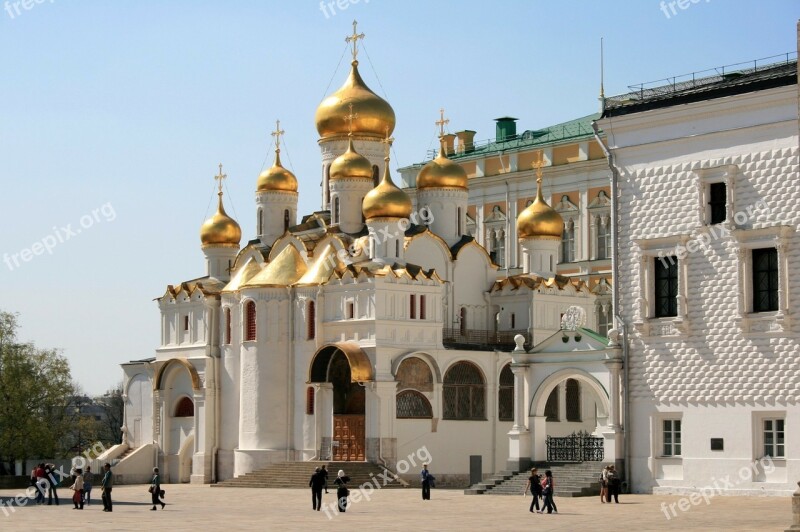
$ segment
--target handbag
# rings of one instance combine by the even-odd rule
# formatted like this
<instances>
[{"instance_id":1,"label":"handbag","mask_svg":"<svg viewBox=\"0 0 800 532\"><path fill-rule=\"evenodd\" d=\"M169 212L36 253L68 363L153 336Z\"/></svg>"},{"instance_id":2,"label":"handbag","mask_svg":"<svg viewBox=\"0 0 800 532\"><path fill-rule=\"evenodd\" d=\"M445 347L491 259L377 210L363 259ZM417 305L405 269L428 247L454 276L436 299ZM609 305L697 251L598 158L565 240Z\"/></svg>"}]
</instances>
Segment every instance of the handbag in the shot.
<instances>
[{"instance_id":1,"label":"handbag","mask_svg":"<svg viewBox=\"0 0 800 532\"><path fill-rule=\"evenodd\" d=\"M151 485L148 490L148 491L150 494L154 493L154 486Z\"/></svg>"}]
</instances>

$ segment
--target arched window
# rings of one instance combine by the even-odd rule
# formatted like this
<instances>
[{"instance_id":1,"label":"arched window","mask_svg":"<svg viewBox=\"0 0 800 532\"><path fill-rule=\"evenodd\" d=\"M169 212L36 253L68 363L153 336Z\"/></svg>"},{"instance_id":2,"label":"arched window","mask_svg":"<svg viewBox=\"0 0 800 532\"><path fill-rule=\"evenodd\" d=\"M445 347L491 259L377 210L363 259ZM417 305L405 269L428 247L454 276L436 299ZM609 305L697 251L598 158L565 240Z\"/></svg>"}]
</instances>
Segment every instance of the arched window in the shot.
<instances>
[{"instance_id":1,"label":"arched window","mask_svg":"<svg viewBox=\"0 0 800 532\"><path fill-rule=\"evenodd\" d=\"M397 371L396 380L398 383L398 390L401 391L405 389L413 389L424 392L433 392L433 379L431 370L427 363L417 357L411 357L404 360L400 365Z\"/></svg>"},{"instance_id":2,"label":"arched window","mask_svg":"<svg viewBox=\"0 0 800 532\"><path fill-rule=\"evenodd\" d=\"M574 422L581 422L581 408L580 385L576 379L568 379L566 382L566 415L567 421Z\"/></svg>"},{"instance_id":3,"label":"arched window","mask_svg":"<svg viewBox=\"0 0 800 532\"><path fill-rule=\"evenodd\" d=\"M412 319L416 319L416 296L415 294L411 294L409 300L409 318Z\"/></svg>"},{"instance_id":4,"label":"arched window","mask_svg":"<svg viewBox=\"0 0 800 532\"><path fill-rule=\"evenodd\" d=\"M379 183L379 168L377 165L373 165L372 169L373 171L373 187L377 186Z\"/></svg>"},{"instance_id":5,"label":"arched window","mask_svg":"<svg viewBox=\"0 0 800 532\"><path fill-rule=\"evenodd\" d=\"M257 232L259 236L263 234L263 212L261 208L259 208L257 214Z\"/></svg>"},{"instance_id":6,"label":"arched window","mask_svg":"<svg viewBox=\"0 0 800 532\"><path fill-rule=\"evenodd\" d=\"M284 211L284 231L287 231L289 227L290 221L290 212L287 208Z\"/></svg>"},{"instance_id":7,"label":"arched window","mask_svg":"<svg viewBox=\"0 0 800 532\"><path fill-rule=\"evenodd\" d=\"M419 319L424 320L426 319L426 296L424 295L420 295L420 304Z\"/></svg>"},{"instance_id":8,"label":"arched window","mask_svg":"<svg viewBox=\"0 0 800 532\"><path fill-rule=\"evenodd\" d=\"M430 419L433 417L431 404L423 394L413 390L406 390L397 394L396 399L396 417L399 419Z\"/></svg>"},{"instance_id":9,"label":"arched window","mask_svg":"<svg viewBox=\"0 0 800 532\"><path fill-rule=\"evenodd\" d=\"M604 216L602 217L598 217L597 222L597 244L596 255L597 259L607 259L611 257L610 219Z\"/></svg>"},{"instance_id":10,"label":"arched window","mask_svg":"<svg viewBox=\"0 0 800 532\"><path fill-rule=\"evenodd\" d=\"M324 168L323 186L322 184L323 192L323 207L326 208L329 204L330 191L329 187L330 175L330 165L325 165Z\"/></svg>"},{"instance_id":11,"label":"arched window","mask_svg":"<svg viewBox=\"0 0 800 532\"><path fill-rule=\"evenodd\" d=\"M514 421L514 376L509 363L503 367L500 374L499 381L498 410L498 417L499 421Z\"/></svg>"},{"instance_id":12,"label":"arched window","mask_svg":"<svg viewBox=\"0 0 800 532\"><path fill-rule=\"evenodd\" d=\"M225 327L224 344L227 345L231 344L231 327L232 321L231 314L231 310L229 307L225 308L224 313Z\"/></svg>"},{"instance_id":13,"label":"arched window","mask_svg":"<svg viewBox=\"0 0 800 532\"><path fill-rule=\"evenodd\" d=\"M315 338L315 301L309 301L307 307L307 314L306 318L307 322L307 340L311 340Z\"/></svg>"},{"instance_id":14,"label":"arched window","mask_svg":"<svg viewBox=\"0 0 800 532\"><path fill-rule=\"evenodd\" d=\"M474 364L467 362L459 362L450 368L445 375L443 385L443 418L451 420L485 420L485 384L481 372Z\"/></svg>"},{"instance_id":15,"label":"arched window","mask_svg":"<svg viewBox=\"0 0 800 532\"><path fill-rule=\"evenodd\" d=\"M255 341L256 339L257 328L256 321L256 306L255 302L251 300L246 303L245 310L246 320L245 337L245 341Z\"/></svg>"},{"instance_id":16,"label":"arched window","mask_svg":"<svg viewBox=\"0 0 800 532\"><path fill-rule=\"evenodd\" d=\"M575 260L575 241L574 226L573 222L570 220L565 222L562 237L562 244L561 248L562 254L561 258L563 263L572 262Z\"/></svg>"},{"instance_id":17,"label":"arched window","mask_svg":"<svg viewBox=\"0 0 800 532\"><path fill-rule=\"evenodd\" d=\"M460 328L460 334L462 335L466 334L467 322L466 324L467 318L467 310L465 307L461 307L460 310L460 324L459 322Z\"/></svg>"},{"instance_id":18,"label":"arched window","mask_svg":"<svg viewBox=\"0 0 800 532\"><path fill-rule=\"evenodd\" d=\"M334 204L333 223L335 224L339 223L340 219L340 205L339 198L337 195L334 199Z\"/></svg>"},{"instance_id":19,"label":"arched window","mask_svg":"<svg viewBox=\"0 0 800 532\"><path fill-rule=\"evenodd\" d=\"M306 415L314 415L314 406L315 390L313 386L309 386L307 389L306 400Z\"/></svg>"},{"instance_id":20,"label":"arched window","mask_svg":"<svg viewBox=\"0 0 800 532\"><path fill-rule=\"evenodd\" d=\"M552 421L556 422L559 421L559 398L558 391L559 389L557 385L552 391L549 396L546 403L545 408L545 412L546 421Z\"/></svg>"},{"instance_id":21,"label":"arched window","mask_svg":"<svg viewBox=\"0 0 800 532\"><path fill-rule=\"evenodd\" d=\"M194 405L192 401L189 397L184 397L180 399L175 408L174 415L173 417L194 417Z\"/></svg>"}]
</instances>

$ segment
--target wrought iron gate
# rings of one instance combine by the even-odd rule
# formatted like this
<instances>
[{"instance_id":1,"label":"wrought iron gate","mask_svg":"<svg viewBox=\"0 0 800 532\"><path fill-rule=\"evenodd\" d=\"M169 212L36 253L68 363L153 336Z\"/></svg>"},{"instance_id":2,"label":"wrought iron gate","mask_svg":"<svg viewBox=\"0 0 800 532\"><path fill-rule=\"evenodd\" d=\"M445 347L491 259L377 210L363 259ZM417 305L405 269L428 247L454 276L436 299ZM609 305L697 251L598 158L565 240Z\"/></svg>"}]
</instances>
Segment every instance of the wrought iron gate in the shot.
<instances>
[{"instance_id":1,"label":"wrought iron gate","mask_svg":"<svg viewBox=\"0 0 800 532\"><path fill-rule=\"evenodd\" d=\"M583 431L564 437L552 437L548 436L546 439L547 453L547 462L553 462L578 461L600 461L604 460L604 439L601 437L593 437L588 432Z\"/></svg>"}]
</instances>

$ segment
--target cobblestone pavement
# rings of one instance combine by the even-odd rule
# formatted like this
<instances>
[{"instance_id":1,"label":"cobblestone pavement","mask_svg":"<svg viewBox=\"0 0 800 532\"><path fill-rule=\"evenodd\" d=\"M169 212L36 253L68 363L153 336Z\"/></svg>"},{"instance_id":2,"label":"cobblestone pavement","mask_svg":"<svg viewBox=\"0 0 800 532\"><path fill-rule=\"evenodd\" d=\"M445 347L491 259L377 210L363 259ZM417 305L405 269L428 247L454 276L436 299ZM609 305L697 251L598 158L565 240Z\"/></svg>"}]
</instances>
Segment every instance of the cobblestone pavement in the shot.
<instances>
[{"instance_id":1,"label":"cobblestone pavement","mask_svg":"<svg viewBox=\"0 0 800 532\"><path fill-rule=\"evenodd\" d=\"M713 497L708 505L702 499L694 506L687 497L681 512L678 503L682 497L653 495L632 495L621 497L621 504L601 504L598 498L555 498L560 512L552 515L528 513L530 498L519 496L466 496L458 490L432 490L432 501L422 501L418 489L376 490L367 500L351 503L346 514L336 515L334 491L322 498L329 512L312 512L309 490L218 488L196 485L165 485L167 506L165 510L152 511L146 486L118 486L113 489L114 513L103 513L97 487L92 494L97 498L82 511L73 510L71 502L63 497L60 506L14 506L14 511L8 507L9 500L19 492L12 490L0 490L0 530L63 530L67 529L121 531L162 530L236 531L241 530L380 530L384 531L522 530L526 527L546 527L547 531L604 530L614 529L629 532L665 530L740 531L782 531L792 523L791 502L788 497ZM64 488L60 493L64 497L71 493ZM675 514L669 509L672 502Z\"/></svg>"}]
</instances>

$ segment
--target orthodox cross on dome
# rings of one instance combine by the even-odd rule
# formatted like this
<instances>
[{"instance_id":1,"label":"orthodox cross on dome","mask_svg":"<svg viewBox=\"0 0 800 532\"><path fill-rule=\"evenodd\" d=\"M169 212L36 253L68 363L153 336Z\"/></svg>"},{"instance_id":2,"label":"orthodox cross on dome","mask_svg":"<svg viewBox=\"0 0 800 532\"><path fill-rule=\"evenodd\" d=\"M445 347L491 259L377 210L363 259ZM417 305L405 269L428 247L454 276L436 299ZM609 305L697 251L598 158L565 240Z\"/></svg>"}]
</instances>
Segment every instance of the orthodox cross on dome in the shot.
<instances>
[{"instance_id":1,"label":"orthodox cross on dome","mask_svg":"<svg viewBox=\"0 0 800 532\"><path fill-rule=\"evenodd\" d=\"M386 131L386 135L384 139L381 139L381 142L385 144L385 161L389 161L390 156L390 152L391 146L395 139L389 135L389 127L387 126L385 130Z\"/></svg>"},{"instance_id":2,"label":"orthodox cross on dome","mask_svg":"<svg viewBox=\"0 0 800 532\"><path fill-rule=\"evenodd\" d=\"M545 165L542 151L540 150L537 154L536 160L532 163L532 167L536 172L536 178L537 184L541 184L542 180L542 169Z\"/></svg>"},{"instance_id":3,"label":"orthodox cross on dome","mask_svg":"<svg viewBox=\"0 0 800 532\"><path fill-rule=\"evenodd\" d=\"M275 137L276 151L279 152L280 150L280 137L286 132L280 128L280 120L276 120L276 131L271 132L271 136Z\"/></svg>"},{"instance_id":4,"label":"orthodox cross on dome","mask_svg":"<svg viewBox=\"0 0 800 532\"><path fill-rule=\"evenodd\" d=\"M222 163L220 163L219 166L219 174L213 177L217 182L218 180L218 194L221 195L223 194L223 180L227 178L227 175L223 173L222 169L223 167Z\"/></svg>"},{"instance_id":5,"label":"orthodox cross on dome","mask_svg":"<svg viewBox=\"0 0 800 532\"><path fill-rule=\"evenodd\" d=\"M445 132L444 131L444 126L449 123L450 120L444 118L444 108L440 108L440 120L436 121L435 125L439 126L440 132L440 138L444 136Z\"/></svg>"},{"instance_id":6,"label":"orthodox cross on dome","mask_svg":"<svg viewBox=\"0 0 800 532\"><path fill-rule=\"evenodd\" d=\"M350 113L344 117L344 120L348 122L348 136L352 136L353 121L358 117L358 113L353 113L353 103L349 103L349 109Z\"/></svg>"},{"instance_id":7,"label":"orthodox cross on dome","mask_svg":"<svg viewBox=\"0 0 800 532\"><path fill-rule=\"evenodd\" d=\"M352 51L353 61L357 61L357 52L358 54L357 45L357 40L366 38L364 33L358 34L357 31L357 22L355 19L352 24L353 24L353 34L349 36L345 39L347 43L352 42Z\"/></svg>"}]
</instances>

